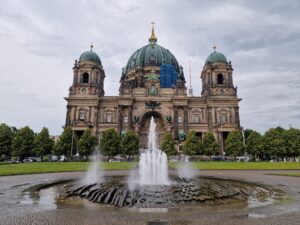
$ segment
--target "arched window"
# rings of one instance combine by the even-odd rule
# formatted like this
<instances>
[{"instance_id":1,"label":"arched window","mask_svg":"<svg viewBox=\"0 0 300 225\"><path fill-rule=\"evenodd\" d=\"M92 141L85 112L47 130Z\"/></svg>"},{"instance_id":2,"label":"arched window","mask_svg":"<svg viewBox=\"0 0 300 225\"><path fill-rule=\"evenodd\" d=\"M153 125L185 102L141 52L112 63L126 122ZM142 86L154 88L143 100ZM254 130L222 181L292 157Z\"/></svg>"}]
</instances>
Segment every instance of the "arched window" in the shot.
<instances>
[{"instance_id":1,"label":"arched window","mask_svg":"<svg viewBox=\"0 0 300 225\"><path fill-rule=\"evenodd\" d=\"M89 74L85 72L82 76L82 83L89 83Z\"/></svg>"},{"instance_id":2,"label":"arched window","mask_svg":"<svg viewBox=\"0 0 300 225\"><path fill-rule=\"evenodd\" d=\"M193 117L193 123L200 123L200 118L199 114L194 114Z\"/></svg>"},{"instance_id":3,"label":"arched window","mask_svg":"<svg viewBox=\"0 0 300 225\"><path fill-rule=\"evenodd\" d=\"M218 74L217 76L217 80L218 84L223 84L224 80L224 78L222 74Z\"/></svg>"},{"instance_id":4,"label":"arched window","mask_svg":"<svg viewBox=\"0 0 300 225\"><path fill-rule=\"evenodd\" d=\"M79 114L79 120L81 121L85 121L86 117L86 113L82 111L80 111Z\"/></svg>"}]
</instances>

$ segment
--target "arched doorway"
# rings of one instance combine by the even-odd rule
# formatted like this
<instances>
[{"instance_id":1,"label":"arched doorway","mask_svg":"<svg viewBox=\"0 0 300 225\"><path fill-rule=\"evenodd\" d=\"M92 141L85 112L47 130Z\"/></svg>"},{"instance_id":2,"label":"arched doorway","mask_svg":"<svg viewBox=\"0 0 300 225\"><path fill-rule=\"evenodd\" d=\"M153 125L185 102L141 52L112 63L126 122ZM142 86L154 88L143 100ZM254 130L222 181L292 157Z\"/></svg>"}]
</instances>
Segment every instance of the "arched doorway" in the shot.
<instances>
[{"instance_id":1,"label":"arched doorway","mask_svg":"<svg viewBox=\"0 0 300 225\"><path fill-rule=\"evenodd\" d=\"M148 148L148 136L150 124L151 117L154 117L154 120L156 124L157 142L157 147L158 145L159 149L166 131L165 127L165 123L161 114L155 111L151 112L149 112L145 113L141 120L140 129L140 148Z\"/></svg>"}]
</instances>

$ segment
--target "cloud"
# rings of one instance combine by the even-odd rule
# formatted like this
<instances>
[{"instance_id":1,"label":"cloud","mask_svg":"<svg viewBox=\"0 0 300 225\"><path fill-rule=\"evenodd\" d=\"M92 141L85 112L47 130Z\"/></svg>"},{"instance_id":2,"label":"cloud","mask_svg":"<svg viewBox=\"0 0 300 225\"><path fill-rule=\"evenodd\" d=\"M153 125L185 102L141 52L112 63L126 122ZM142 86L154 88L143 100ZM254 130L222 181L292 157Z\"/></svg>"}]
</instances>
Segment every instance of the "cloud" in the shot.
<instances>
[{"instance_id":1,"label":"cloud","mask_svg":"<svg viewBox=\"0 0 300 225\"><path fill-rule=\"evenodd\" d=\"M17 126L31 125L37 132L43 126L49 127L52 134L59 134L64 123L66 102L62 98L68 94L68 89L72 82L72 67L75 59L78 59L81 53L89 49L89 45L93 42L95 51L99 54L106 73L105 84L106 95L118 95L119 81L122 69L133 52L147 43L150 30L150 22L155 21L158 43L171 51L183 67L188 81L188 61L191 61L194 95L200 95L201 91L200 74L206 58L211 52L213 43L217 43L217 50L224 53L232 62L234 69L234 83L238 88L238 95L243 99L240 104L241 123L244 127L263 131L276 125L300 127L299 107L300 83L300 60L300 3L292 0L282 2L278 0L268 1L187 1L137 1L132 0L116 1L83 0L75 1L2 0L0 4L0 45L2 54L0 56L1 67L0 72L0 98L1 104L0 121Z\"/></svg>"}]
</instances>

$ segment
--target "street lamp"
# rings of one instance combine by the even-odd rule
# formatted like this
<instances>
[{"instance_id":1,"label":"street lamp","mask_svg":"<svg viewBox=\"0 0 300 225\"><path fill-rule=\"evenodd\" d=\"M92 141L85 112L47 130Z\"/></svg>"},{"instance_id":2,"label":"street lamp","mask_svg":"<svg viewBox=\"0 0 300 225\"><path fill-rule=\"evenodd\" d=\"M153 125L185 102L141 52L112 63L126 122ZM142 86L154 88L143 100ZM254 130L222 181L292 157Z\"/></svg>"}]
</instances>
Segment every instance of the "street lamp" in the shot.
<instances>
[{"instance_id":1,"label":"street lamp","mask_svg":"<svg viewBox=\"0 0 300 225\"><path fill-rule=\"evenodd\" d=\"M73 143L74 135L74 131L72 128L72 134L71 147L71 154L70 161L72 161L73 153Z\"/></svg>"},{"instance_id":2,"label":"street lamp","mask_svg":"<svg viewBox=\"0 0 300 225\"><path fill-rule=\"evenodd\" d=\"M245 136L244 130L242 127L242 135L244 147L244 161L246 158L246 149Z\"/></svg>"},{"instance_id":3,"label":"street lamp","mask_svg":"<svg viewBox=\"0 0 300 225\"><path fill-rule=\"evenodd\" d=\"M224 157L225 153L224 149L223 136L223 119L224 118L220 117L221 132L221 148L223 157L223 161L224 161Z\"/></svg>"}]
</instances>

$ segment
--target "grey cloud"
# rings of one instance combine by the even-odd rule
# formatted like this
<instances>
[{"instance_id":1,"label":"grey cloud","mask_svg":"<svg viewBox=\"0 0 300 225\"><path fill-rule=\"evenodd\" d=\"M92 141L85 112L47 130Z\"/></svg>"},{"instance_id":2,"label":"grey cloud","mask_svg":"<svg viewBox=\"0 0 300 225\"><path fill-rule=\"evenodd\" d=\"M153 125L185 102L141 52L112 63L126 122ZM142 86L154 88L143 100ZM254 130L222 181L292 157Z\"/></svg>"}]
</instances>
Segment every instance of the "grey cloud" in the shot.
<instances>
[{"instance_id":1,"label":"grey cloud","mask_svg":"<svg viewBox=\"0 0 300 225\"><path fill-rule=\"evenodd\" d=\"M70 0L64 1L55 0L51 1L25 0L27 1L0 1L0 47L5 52L11 52L8 56L0 55L0 60L3 64L0 73L0 100L7 106L5 111L0 111L0 120L17 126L30 125L37 131L43 126L48 126L53 134L59 134L65 118L65 102L62 98L67 95L72 79L72 68L74 61L84 51L88 50L91 42L95 45L94 49L99 55L106 71L105 88L106 95L117 95L122 67L126 65L128 59L133 52L147 43L147 39L150 33L150 24L153 20L157 23L156 30L159 44L169 49L183 66L188 81L187 67L189 59L192 63L194 93L199 95L201 91L200 73L206 58L212 51L212 44L217 43L217 50L224 53L234 66L234 82L238 89L239 97L243 98L240 106L241 122L243 126L262 131L276 125L300 127L299 107L300 85L300 14L300 2L291 0L287 1L272 0L264 1L194 1L180 1L175 3L171 0L137 1L132 0L114 1L85 0L74 2ZM12 99L15 104L23 106L25 101L28 106L25 114L11 103ZM8 101L12 88L17 93ZM26 95L33 94L32 100ZM19 7L16 11L16 3Z\"/></svg>"}]
</instances>

